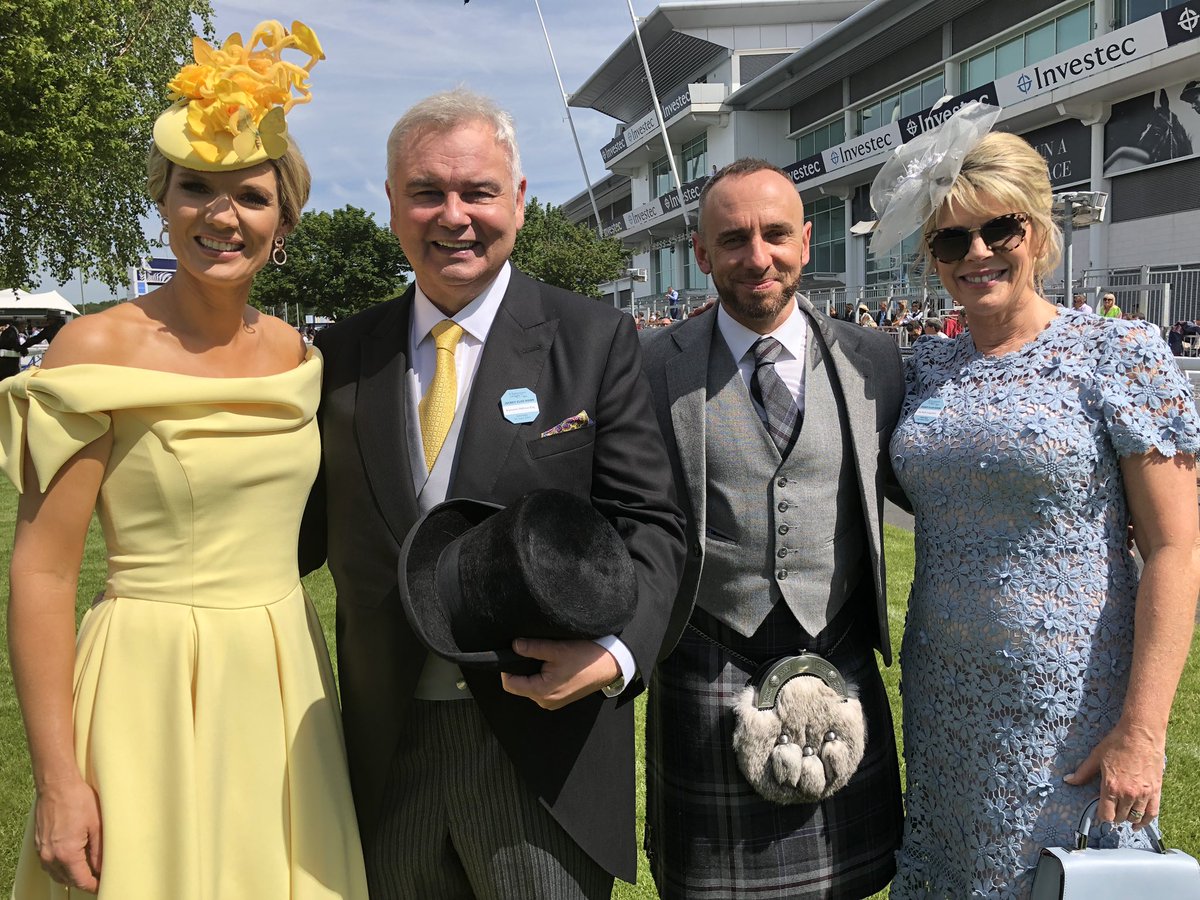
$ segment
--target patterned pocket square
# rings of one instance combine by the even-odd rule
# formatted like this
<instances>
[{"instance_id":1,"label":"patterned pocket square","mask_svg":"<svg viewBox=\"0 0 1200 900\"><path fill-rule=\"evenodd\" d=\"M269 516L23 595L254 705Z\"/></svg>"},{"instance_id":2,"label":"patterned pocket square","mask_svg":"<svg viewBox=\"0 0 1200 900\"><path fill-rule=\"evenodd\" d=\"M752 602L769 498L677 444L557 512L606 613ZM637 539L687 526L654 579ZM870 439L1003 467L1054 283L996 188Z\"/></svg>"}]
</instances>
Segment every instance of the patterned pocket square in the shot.
<instances>
[{"instance_id":1,"label":"patterned pocket square","mask_svg":"<svg viewBox=\"0 0 1200 900\"><path fill-rule=\"evenodd\" d=\"M593 424L586 411L582 410L580 412L564 420L546 431L542 432L540 437L544 438L563 433L587 427Z\"/></svg>"}]
</instances>

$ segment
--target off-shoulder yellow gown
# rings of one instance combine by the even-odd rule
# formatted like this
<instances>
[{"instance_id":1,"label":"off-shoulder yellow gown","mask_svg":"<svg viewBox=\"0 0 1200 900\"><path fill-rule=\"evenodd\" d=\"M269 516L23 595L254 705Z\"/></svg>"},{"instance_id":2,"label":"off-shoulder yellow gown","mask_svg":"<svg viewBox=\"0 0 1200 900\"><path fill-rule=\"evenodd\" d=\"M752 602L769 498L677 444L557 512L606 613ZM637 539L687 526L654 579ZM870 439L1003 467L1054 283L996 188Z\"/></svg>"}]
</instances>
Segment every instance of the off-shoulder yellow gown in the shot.
<instances>
[{"instance_id":1,"label":"off-shoulder yellow gown","mask_svg":"<svg viewBox=\"0 0 1200 900\"><path fill-rule=\"evenodd\" d=\"M367 896L334 685L320 625L297 577L297 538L302 511L320 459L315 416L323 362L315 349L297 369L263 378L207 378L103 365L27 371L0 384L0 466L22 490L22 456L27 447L42 489L71 456L111 428L113 443L96 508L109 552L105 597L85 615L78 636L74 680L74 727L78 765L100 799L103 835L100 897L109 900L295 900ZM53 883L40 868L28 826L13 893L18 900L82 896Z\"/></svg>"}]
</instances>

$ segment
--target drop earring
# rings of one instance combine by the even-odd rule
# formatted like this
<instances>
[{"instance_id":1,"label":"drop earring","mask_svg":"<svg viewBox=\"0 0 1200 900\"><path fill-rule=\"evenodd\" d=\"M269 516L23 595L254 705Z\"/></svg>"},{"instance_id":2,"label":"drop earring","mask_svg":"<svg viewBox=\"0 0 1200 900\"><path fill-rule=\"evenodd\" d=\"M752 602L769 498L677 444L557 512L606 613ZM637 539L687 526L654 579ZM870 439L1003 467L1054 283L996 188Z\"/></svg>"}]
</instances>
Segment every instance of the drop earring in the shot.
<instances>
[{"instance_id":1,"label":"drop earring","mask_svg":"<svg viewBox=\"0 0 1200 900\"><path fill-rule=\"evenodd\" d=\"M285 246L285 238L282 236L277 236L274 240L274 248L271 254L271 258L275 265L282 266L286 264L287 260L287 252Z\"/></svg>"},{"instance_id":2,"label":"drop earring","mask_svg":"<svg viewBox=\"0 0 1200 900\"><path fill-rule=\"evenodd\" d=\"M167 219L165 217L161 219L161 224L160 233L158 237L158 241L163 247L167 246L169 239L169 228Z\"/></svg>"}]
</instances>

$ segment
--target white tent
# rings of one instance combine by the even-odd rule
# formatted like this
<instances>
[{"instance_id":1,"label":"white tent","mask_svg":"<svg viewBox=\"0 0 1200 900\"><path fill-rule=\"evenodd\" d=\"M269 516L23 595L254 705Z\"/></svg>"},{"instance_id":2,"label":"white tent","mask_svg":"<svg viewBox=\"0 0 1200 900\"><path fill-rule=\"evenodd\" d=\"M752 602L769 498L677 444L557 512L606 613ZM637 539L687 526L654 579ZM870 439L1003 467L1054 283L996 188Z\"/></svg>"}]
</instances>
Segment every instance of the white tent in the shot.
<instances>
[{"instance_id":1,"label":"white tent","mask_svg":"<svg viewBox=\"0 0 1200 900\"><path fill-rule=\"evenodd\" d=\"M26 317L33 318L43 318L48 312L55 311L74 316L79 314L78 310L60 294L56 291L33 294L17 289L0 289L0 318Z\"/></svg>"}]
</instances>

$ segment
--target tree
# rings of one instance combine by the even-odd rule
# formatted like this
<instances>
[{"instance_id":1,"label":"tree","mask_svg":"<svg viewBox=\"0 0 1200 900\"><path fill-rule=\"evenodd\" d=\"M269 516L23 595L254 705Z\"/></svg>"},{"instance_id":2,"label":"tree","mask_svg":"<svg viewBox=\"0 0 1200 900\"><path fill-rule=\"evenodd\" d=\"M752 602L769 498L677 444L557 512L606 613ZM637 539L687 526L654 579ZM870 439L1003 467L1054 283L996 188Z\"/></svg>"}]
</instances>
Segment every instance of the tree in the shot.
<instances>
[{"instance_id":1,"label":"tree","mask_svg":"<svg viewBox=\"0 0 1200 900\"><path fill-rule=\"evenodd\" d=\"M210 0L0 0L0 287L30 284L41 266L50 270L61 282L69 279L75 267L115 288L126 281L126 270L148 249L139 218L151 208L145 193L145 159L155 118L168 105L165 85L190 53L196 15L211 37Z\"/></svg>"},{"instance_id":2,"label":"tree","mask_svg":"<svg viewBox=\"0 0 1200 900\"><path fill-rule=\"evenodd\" d=\"M332 212L305 212L287 240L287 263L283 266L268 265L255 279L251 293L251 302L260 308L298 302L318 315L340 319L400 293L408 283L403 273L411 268L398 242L390 231L376 224L372 215L359 208L348 206Z\"/></svg>"},{"instance_id":3,"label":"tree","mask_svg":"<svg viewBox=\"0 0 1200 900\"><path fill-rule=\"evenodd\" d=\"M513 264L530 276L565 289L592 297L600 297L598 285L622 275L627 264L628 254L617 238L599 239L594 230L570 222L559 206L541 205L535 196L526 204L524 225L518 233L512 257Z\"/></svg>"}]
</instances>

